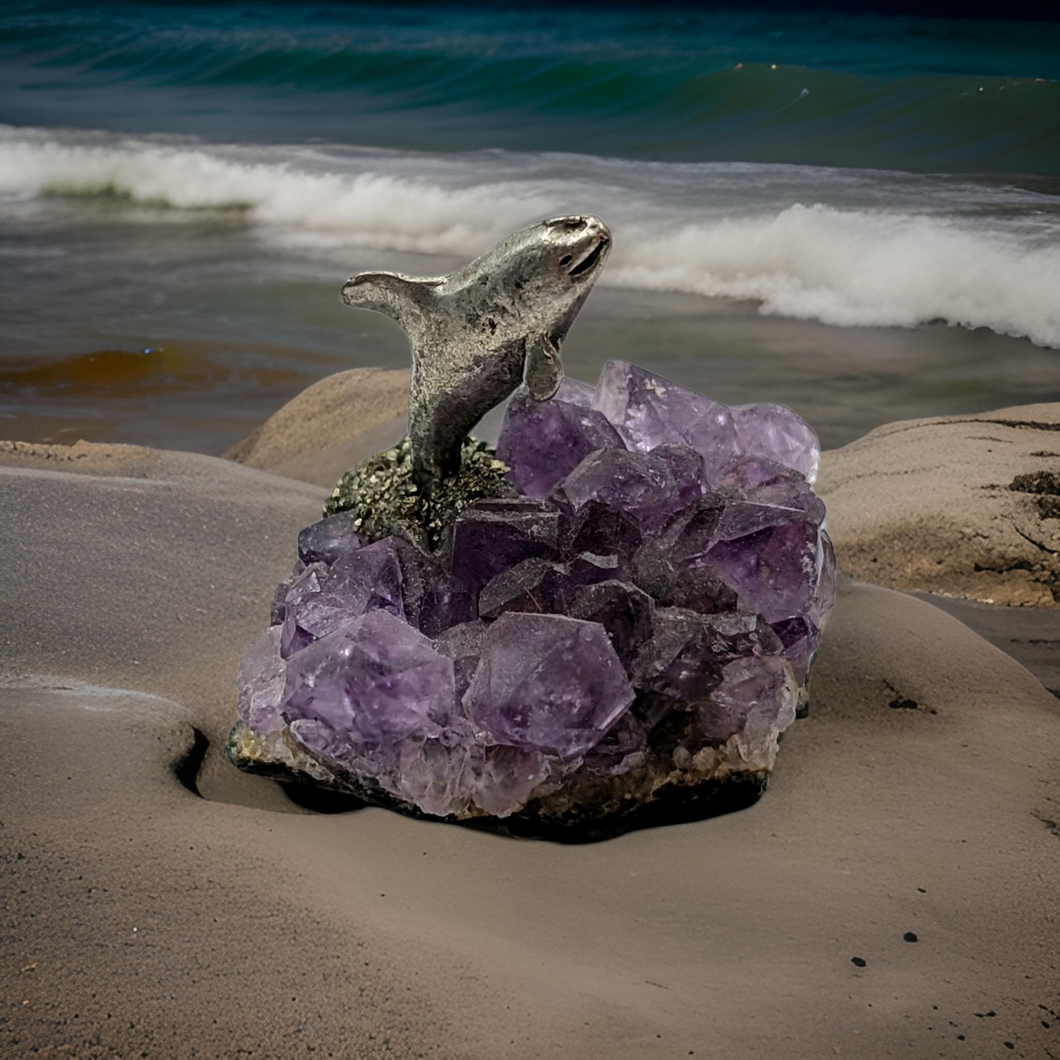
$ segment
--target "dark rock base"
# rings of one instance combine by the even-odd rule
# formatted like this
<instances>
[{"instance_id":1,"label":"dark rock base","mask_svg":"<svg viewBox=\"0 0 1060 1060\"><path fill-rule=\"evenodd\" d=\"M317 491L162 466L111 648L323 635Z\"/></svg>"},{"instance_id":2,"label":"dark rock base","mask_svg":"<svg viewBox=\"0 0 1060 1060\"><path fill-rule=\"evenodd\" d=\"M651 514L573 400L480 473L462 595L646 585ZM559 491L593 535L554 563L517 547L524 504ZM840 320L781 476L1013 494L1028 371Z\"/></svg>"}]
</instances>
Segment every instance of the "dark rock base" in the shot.
<instances>
[{"instance_id":1,"label":"dark rock base","mask_svg":"<svg viewBox=\"0 0 1060 1060\"><path fill-rule=\"evenodd\" d=\"M661 774L659 760L614 778L584 772L575 773L557 790L531 799L522 810L503 818L481 815L464 817L431 815L352 775L321 777L309 758L303 763L297 755L288 763L265 747L240 721L232 730L223 752L239 770L279 781L294 803L316 812L342 812L373 804L417 819L454 824L503 835L571 843L593 842L613 838L644 827L693 822L747 808L756 802L768 786L768 769L733 769L721 775L704 776L694 768Z\"/></svg>"}]
</instances>

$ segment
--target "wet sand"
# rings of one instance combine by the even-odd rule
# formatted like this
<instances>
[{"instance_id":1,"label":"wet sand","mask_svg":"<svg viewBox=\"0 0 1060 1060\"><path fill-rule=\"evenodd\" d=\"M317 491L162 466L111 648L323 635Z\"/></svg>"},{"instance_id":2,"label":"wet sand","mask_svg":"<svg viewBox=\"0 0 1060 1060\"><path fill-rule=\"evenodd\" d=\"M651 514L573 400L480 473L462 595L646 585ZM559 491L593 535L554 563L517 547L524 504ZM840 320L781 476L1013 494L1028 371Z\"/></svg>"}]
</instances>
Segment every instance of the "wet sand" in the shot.
<instances>
[{"instance_id":1,"label":"wet sand","mask_svg":"<svg viewBox=\"0 0 1060 1060\"><path fill-rule=\"evenodd\" d=\"M1055 696L1060 698L1060 610L1054 608L998 607L971 600L934 594L914 593L916 597L942 610L960 621L1025 667Z\"/></svg>"},{"instance_id":2,"label":"wet sand","mask_svg":"<svg viewBox=\"0 0 1060 1060\"><path fill-rule=\"evenodd\" d=\"M786 734L772 784L760 803L741 813L580 846L518 841L371 809L328 815L304 813L272 782L237 774L217 752L234 712L234 671L241 649L265 623L274 583L290 568L296 531L318 513L325 489L204 455L89 445L58 447L0 446L2 585L0 724L4 930L0 944L4 1055L146 1056L297 1055L519 1058L1022 1056L1057 1054L1060 968L1060 704L1028 670L938 607L895 591L844 580L814 675L812 712Z\"/></svg>"}]
</instances>

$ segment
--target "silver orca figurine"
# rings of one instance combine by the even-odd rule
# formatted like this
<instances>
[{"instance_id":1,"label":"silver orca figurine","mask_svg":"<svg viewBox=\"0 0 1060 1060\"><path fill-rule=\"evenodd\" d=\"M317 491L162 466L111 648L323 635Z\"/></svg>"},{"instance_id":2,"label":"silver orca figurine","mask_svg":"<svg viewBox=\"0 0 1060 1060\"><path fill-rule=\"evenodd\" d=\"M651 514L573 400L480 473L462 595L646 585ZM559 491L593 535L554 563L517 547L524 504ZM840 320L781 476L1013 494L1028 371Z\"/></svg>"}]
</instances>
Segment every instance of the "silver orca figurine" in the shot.
<instances>
[{"instance_id":1,"label":"silver orca figurine","mask_svg":"<svg viewBox=\"0 0 1060 1060\"><path fill-rule=\"evenodd\" d=\"M555 393L563 376L558 349L601 270L610 249L611 235L605 223L591 215L576 215L547 219L512 234L469 264L443 277L415 278L387 272L366 272L353 276L341 289L347 305L379 311L393 318L408 335L413 352L409 407L409 432L415 482L429 495L434 483L458 471L462 442L483 415L508 397L524 381L534 399L545 400Z\"/></svg>"}]
</instances>

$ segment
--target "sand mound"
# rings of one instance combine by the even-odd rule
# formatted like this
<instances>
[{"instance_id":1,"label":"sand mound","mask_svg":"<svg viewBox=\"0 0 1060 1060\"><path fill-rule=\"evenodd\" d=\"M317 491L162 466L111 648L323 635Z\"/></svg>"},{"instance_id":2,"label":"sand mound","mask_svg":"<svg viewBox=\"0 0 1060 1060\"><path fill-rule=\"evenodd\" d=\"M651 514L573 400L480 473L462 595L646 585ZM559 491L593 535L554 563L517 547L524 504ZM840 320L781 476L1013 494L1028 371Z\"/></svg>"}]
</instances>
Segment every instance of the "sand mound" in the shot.
<instances>
[{"instance_id":1,"label":"sand mound","mask_svg":"<svg viewBox=\"0 0 1060 1060\"><path fill-rule=\"evenodd\" d=\"M281 408L262 425L227 451L224 458L255 468L329 488L348 470L366 457L391 445L406 432L409 371L365 368L337 373L318 381Z\"/></svg>"},{"instance_id":2,"label":"sand mound","mask_svg":"<svg viewBox=\"0 0 1060 1060\"><path fill-rule=\"evenodd\" d=\"M828 504L828 524L842 569L853 576L882 585L956 595L998 604L1055 607L1060 599L1060 429L1060 404L1026 406L969 416L901 422L878 428L854 443L824 454L818 489Z\"/></svg>"},{"instance_id":3,"label":"sand mound","mask_svg":"<svg viewBox=\"0 0 1060 1060\"><path fill-rule=\"evenodd\" d=\"M171 697L192 707L199 726L214 744L223 738L231 720L235 670L242 647L267 621L271 585L291 572L297 530L318 518L326 491L216 458L133 447L78 444L64 463L52 452L65 447L30 447L20 459L10 449L0 450L4 511L12 515L0 522L6 619L0 626L0 654L4 670L15 673L55 673ZM239 791L259 792L253 780L218 771L225 797L240 799Z\"/></svg>"},{"instance_id":4,"label":"sand mound","mask_svg":"<svg viewBox=\"0 0 1060 1060\"><path fill-rule=\"evenodd\" d=\"M264 623L274 583L290 567L297 528L316 517L324 490L215 458L144 450L112 471L81 473L115 458L89 446L85 457L58 467L47 454L8 455L0 472L0 593L6 604L0 631L0 726L5 925L0 991L8 1001L3 1041L19 1055L48 1050L74 1056L292 1054L461 1058L785 1057L971 1055L1040 1055L1054 1041L1060 909L1060 706L1024 668L933 606L886 589L843 582L814 678L812 714L787 733L772 786L758 805L739 814L579 847L513 840L374 810L306 816L273 784L240 775L214 753L234 710L234 672L240 651ZM197 799L173 774L195 745L195 727L211 740Z\"/></svg>"}]
</instances>

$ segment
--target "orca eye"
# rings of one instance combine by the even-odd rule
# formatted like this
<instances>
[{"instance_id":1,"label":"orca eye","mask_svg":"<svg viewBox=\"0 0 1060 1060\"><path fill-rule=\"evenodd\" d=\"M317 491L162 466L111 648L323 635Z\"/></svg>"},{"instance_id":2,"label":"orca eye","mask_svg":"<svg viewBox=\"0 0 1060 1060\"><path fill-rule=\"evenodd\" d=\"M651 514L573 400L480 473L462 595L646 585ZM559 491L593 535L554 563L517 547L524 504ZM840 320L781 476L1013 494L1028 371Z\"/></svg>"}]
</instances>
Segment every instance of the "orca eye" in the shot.
<instances>
[{"instance_id":1,"label":"orca eye","mask_svg":"<svg viewBox=\"0 0 1060 1060\"><path fill-rule=\"evenodd\" d=\"M564 256L560 260L560 265L565 266L569 264L572 260L572 255L569 254Z\"/></svg>"}]
</instances>

